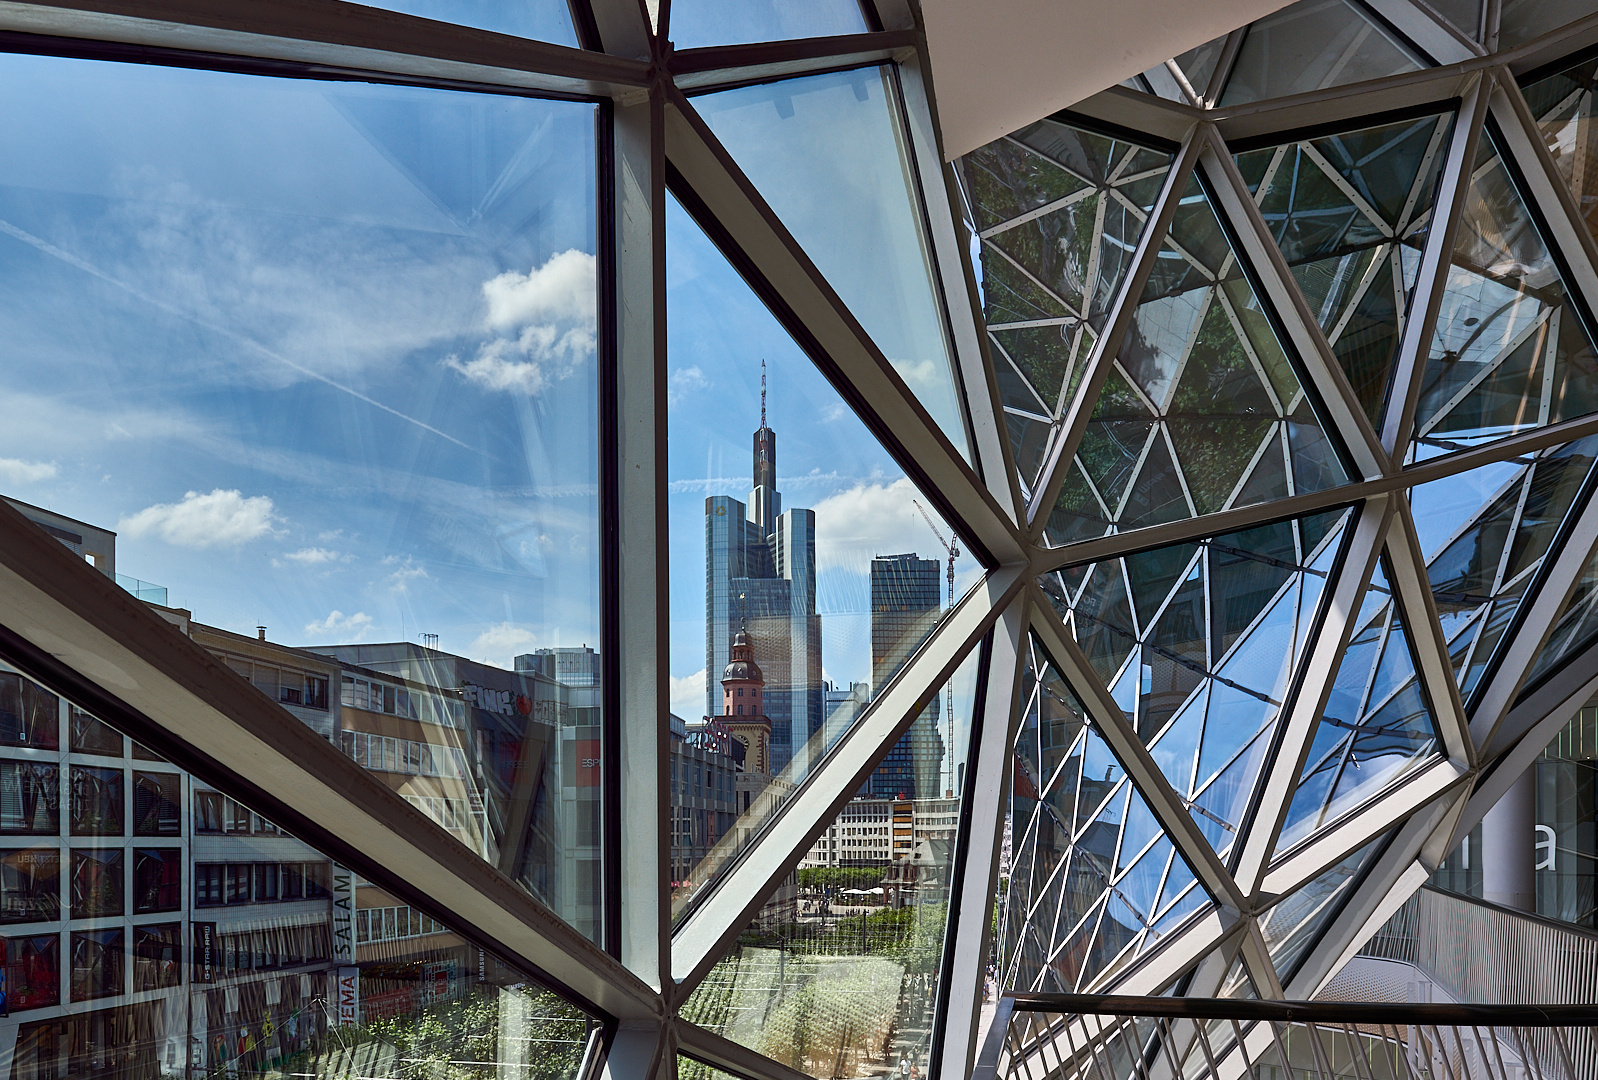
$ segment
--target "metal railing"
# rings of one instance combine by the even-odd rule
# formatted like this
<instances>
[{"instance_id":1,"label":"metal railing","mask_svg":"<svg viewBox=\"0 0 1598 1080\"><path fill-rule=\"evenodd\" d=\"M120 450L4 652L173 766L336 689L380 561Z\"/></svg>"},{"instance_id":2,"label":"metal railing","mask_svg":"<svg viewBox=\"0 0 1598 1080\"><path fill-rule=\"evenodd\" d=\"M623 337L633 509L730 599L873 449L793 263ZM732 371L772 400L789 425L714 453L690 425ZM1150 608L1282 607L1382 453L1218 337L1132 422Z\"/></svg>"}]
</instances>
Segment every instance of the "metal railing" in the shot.
<instances>
[{"instance_id":1,"label":"metal railing","mask_svg":"<svg viewBox=\"0 0 1598 1080\"><path fill-rule=\"evenodd\" d=\"M1359 955L1384 958L1416 965L1460 1001L1509 1003L1550 1002L1588 1003L1598 1001L1598 932L1534 914L1522 912L1426 886L1419 890L1372 938ZM1592 1062L1590 1074L1598 1078L1598 1061Z\"/></svg>"},{"instance_id":2,"label":"metal railing","mask_svg":"<svg viewBox=\"0 0 1598 1080\"><path fill-rule=\"evenodd\" d=\"M1598 1022L1598 1007L1587 1005L1483 1005L1265 1001L1233 999L1091 995L1007 994L1001 998L972 1080L1590 1080L1574 1065Z\"/></svg>"}]
</instances>

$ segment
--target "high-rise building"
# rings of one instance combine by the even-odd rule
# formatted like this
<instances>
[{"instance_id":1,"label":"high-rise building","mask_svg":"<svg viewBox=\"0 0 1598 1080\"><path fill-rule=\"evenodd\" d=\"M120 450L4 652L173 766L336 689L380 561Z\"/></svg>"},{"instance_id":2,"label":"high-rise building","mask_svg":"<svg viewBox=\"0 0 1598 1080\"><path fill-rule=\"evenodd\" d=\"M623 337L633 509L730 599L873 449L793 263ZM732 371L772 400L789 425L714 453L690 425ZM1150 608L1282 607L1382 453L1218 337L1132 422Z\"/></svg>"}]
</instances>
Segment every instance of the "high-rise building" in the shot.
<instances>
[{"instance_id":1,"label":"high-rise building","mask_svg":"<svg viewBox=\"0 0 1598 1080\"><path fill-rule=\"evenodd\" d=\"M872 685L878 693L900 671L909 655L925 640L939 617L939 563L910 553L874 557L870 567L872 662ZM891 798L931 798L939 794L944 745L937 726L942 703L934 696L865 784L861 794Z\"/></svg>"},{"instance_id":2,"label":"high-rise building","mask_svg":"<svg viewBox=\"0 0 1598 1080\"><path fill-rule=\"evenodd\" d=\"M779 772L797 757L803 760L823 722L820 619L816 612L815 515L810 509L783 509L777 485L776 434L766 425L763 413L761 426L753 435L753 485L747 504L725 495L706 499L706 716L719 713L720 688L713 678L729 663L729 644L737 627L745 629L754 654L765 676L764 709L772 728L772 772Z\"/></svg>"}]
</instances>

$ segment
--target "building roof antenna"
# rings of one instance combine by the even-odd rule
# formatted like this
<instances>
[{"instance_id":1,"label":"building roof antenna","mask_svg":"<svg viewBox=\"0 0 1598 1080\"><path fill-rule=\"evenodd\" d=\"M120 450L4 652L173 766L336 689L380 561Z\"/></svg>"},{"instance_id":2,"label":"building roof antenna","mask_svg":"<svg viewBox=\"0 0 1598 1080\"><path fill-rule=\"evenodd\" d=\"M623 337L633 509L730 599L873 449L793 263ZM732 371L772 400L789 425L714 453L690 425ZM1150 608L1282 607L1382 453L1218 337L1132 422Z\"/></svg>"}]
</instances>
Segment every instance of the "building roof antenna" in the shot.
<instances>
[{"instance_id":1,"label":"building roof antenna","mask_svg":"<svg viewBox=\"0 0 1598 1080\"><path fill-rule=\"evenodd\" d=\"M767 392L767 376L766 371L767 363L763 357L762 362L761 391L761 422L760 427L764 430L767 426L767 412L766 408Z\"/></svg>"}]
</instances>

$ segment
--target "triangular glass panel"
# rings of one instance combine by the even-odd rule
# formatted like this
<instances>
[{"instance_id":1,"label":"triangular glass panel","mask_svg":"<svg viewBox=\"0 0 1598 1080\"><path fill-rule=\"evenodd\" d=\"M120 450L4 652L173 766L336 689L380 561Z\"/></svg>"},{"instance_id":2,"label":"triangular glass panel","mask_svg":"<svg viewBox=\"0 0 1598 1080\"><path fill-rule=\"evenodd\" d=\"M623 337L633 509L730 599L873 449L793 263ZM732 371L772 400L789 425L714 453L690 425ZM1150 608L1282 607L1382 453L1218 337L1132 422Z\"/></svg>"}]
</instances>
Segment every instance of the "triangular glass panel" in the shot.
<instances>
[{"instance_id":1,"label":"triangular glass panel","mask_svg":"<svg viewBox=\"0 0 1598 1080\"><path fill-rule=\"evenodd\" d=\"M667 199L666 235L669 389L667 400L669 549L672 568L672 744L679 759L674 780L677 818L669 864L675 919L755 838L824 754L849 732L945 614L949 532L927 500L675 200ZM900 801L955 798L963 783L947 686L933 695L897 745L866 781L860 794ZM956 560L956 582L967 588L981 571ZM1040 756L1032 783L1047 784Z\"/></svg>"},{"instance_id":2,"label":"triangular glass panel","mask_svg":"<svg viewBox=\"0 0 1598 1080\"><path fill-rule=\"evenodd\" d=\"M675 0L670 6L667 32L674 47L680 49L864 33L870 30L858 0L815 0L802 4L786 4L773 0Z\"/></svg>"},{"instance_id":3,"label":"triangular glass panel","mask_svg":"<svg viewBox=\"0 0 1598 1080\"><path fill-rule=\"evenodd\" d=\"M1031 640L1025 662L1024 685L1031 688L1016 749L1016 779L1010 813L1012 828L1026 830L1012 863L1007 907L1000 920L1006 928L1004 985L1019 988L1059 984L1066 992L1106 975L1104 949L1117 950L1148 928L1158 930L1138 947L1150 946L1209 899L1195 884L1193 871L1173 850L1156 817L1133 786L1038 642ZM1052 710L1062 716L1071 749L1054 782L1060 791L1075 787L1075 797L1057 800L1052 790L1039 803L1031 799L1036 721ZM1047 880L1032 886L1024 913L1017 881L1039 882L1041 863L1050 861ZM1100 932L1101 900L1108 893L1114 927Z\"/></svg>"},{"instance_id":4,"label":"triangular glass panel","mask_svg":"<svg viewBox=\"0 0 1598 1080\"><path fill-rule=\"evenodd\" d=\"M890 1075L919 1050L914 1043L889 1038L891 1031L930 1030L939 987L956 850L960 797L898 799L865 797L846 803L791 874L766 893L763 905L681 1008L678 1016L812 1077ZM953 747L957 775L964 776L981 650L973 650L953 676L955 717ZM1031 910L1055 918L1058 908L1043 898ZM914 838L900 839L894 823L907 818ZM1056 872L1047 888L1058 890L1070 875ZM944 755L939 747L917 746L911 752Z\"/></svg>"},{"instance_id":5,"label":"triangular glass panel","mask_svg":"<svg viewBox=\"0 0 1598 1080\"><path fill-rule=\"evenodd\" d=\"M1558 617L1553 630L1527 676L1525 693L1566 662L1569 658L1588 647L1598 636L1598 551L1594 551L1577 584Z\"/></svg>"},{"instance_id":6,"label":"triangular glass panel","mask_svg":"<svg viewBox=\"0 0 1598 1080\"><path fill-rule=\"evenodd\" d=\"M1350 854L1316 878L1286 896L1259 918L1259 926L1272 962L1283 985L1289 983L1306 955L1318 941L1330 922L1341 909L1351 888L1384 846L1387 838L1383 835Z\"/></svg>"},{"instance_id":7,"label":"triangular glass panel","mask_svg":"<svg viewBox=\"0 0 1598 1080\"><path fill-rule=\"evenodd\" d=\"M1433 593L1463 693L1468 698L1476 690L1505 631L1598 459L1598 438L1590 438L1536 452L1415 487L1409 494Z\"/></svg>"},{"instance_id":8,"label":"triangular glass panel","mask_svg":"<svg viewBox=\"0 0 1598 1080\"><path fill-rule=\"evenodd\" d=\"M1572 304L1556 263L1487 132L1483 133L1423 376L1409 456L1415 462L1517 433L1598 411L1598 357L1576 306Z\"/></svg>"},{"instance_id":9,"label":"triangular glass panel","mask_svg":"<svg viewBox=\"0 0 1598 1080\"><path fill-rule=\"evenodd\" d=\"M1581 0L1503 0L1500 7L1498 44L1500 48L1508 48L1522 44L1544 34L1562 27L1592 13L1592 8Z\"/></svg>"},{"instance_id":10,"label":"triangular glass panel","mask_svg":"<svg viewBox=\"0 0 1598 1080\"><path fill-rule=\"evenodd\" d=\"M1347 0L1300 0L1250 25L1219 104L1226 106L1282 97L1421 69L1422 65L1396 37Z\"/></svg>"},{"instance_id":11,"label":"triangular glass panel","mask_svg":"<svg viewBox=\"0 0 1598 1080\"><path fill-rule=\"evenodd\" d=\"M1238 154L1237 165L1249 181L1262 214L1372 425L1380 427L1407 304L1403 252L1419 254L1429 225L1432 191L1443 160L1452 115L1442 113Z\"/></svg>"},{"instance_id":12,"label":"triangular glass panel","mask_svg":"<svg viewBox=\"0 0 1598 1080\"><path fill-rule=\"evenodd\" d=\"M1229 35L1223 35L1175 57L1173 61L1187 79L1193 91L1202 100L1215 73Z\"/></svg>"},{"instance_id":13,"label":"triangular glass panel","mask_svg":"<svg viewBox=\"0 0 1598 1080\"><path fill-rule=\"evenodd\" d=\"M1013 450L1023 485L1030 490L1042 461L1043 447L1030 424L1052 421L1072 397L1169 165L1170 155L1046 119L965 155L957 164L980 243L984 306L1002 402L1010 423Z\"/></svg>"},{"instance_id":14,"label":"triangular glass panel","mask_svg":"<svg viewBox=\"0 0 1598 1080\"><path fill-rule=\"evenodd\" d=\"M1097 563L1090 569L1080 589L1073 589L1062 573L1047 575L1039 582L1074 634L1173 787L1188 804L1196 823L1220 852L1228 849L1241 823L1295 668L1309 637L1325 586L1336 566L1350 511L1340 510Z\"/></svg>"},{"instance_id":15,"label":"triangular glass panel","mask_svg":"<svg viewBox=\"0 0 1598 1080\"><path fill-rule=\"evenodd\" d=\"M1563 71L1526 85L1522 89L1527 103L1540 129L1557 169L1572 193L1589 232L1598 237L1598 161L1598 133L1593 124L1595 113L1594 89L1598 87L1598 60L1590 58Z\"/></svg>"},{"instance_id":16,"label":"triangular glass panel","mask_svg":"<svg viewBox=\"0 0 1598 1080\"><path fill-rule=\"evenodd\" d=\"M890 68L870 67L752 86L696 97L693 105L836 291L938 426L960 452L970 456L939 286L935 282L909 137L901 125L895 78Z\"/></svg>"},{"instance_id":17,"label":"triangular glass panel","mask_svg":"<svg viewBox=\"0 0 1598 1080\"><path fill-rule=\"evenodd\" d=\"M541 985L530 974L481 949L405 896L403 870L375 850L360 874L274 823L219 776L217 787L165 760L114 726L0 661L0 791L4 791L6 848L0 855L7 947L5 991L11 1013L25 1018L16 1042L30 1073L57 1076L58 1046L100 1047L78 1059L80 1076L172 1075L172 1046L196 1076L402 1074L393 1043L425 1036L430 1051L464 1075L491 1076L508 1065L559 1080L578 1080L603 1024ZM166 647L200 648L259 686L265 673L325 679L341 666L309 652L191 622L192 637ZM418 791L459 792L459 778L409 774L401 762L366 764L380 780L419 805ZM324 738L339 732L317 721L330 704L281 699L283 727L303 723ZM387 714L330 702L346 743ZM363 1053L338 1035L381 1028L393 1034ZM205 1010L205 993L224 988L238 1008ZM407 809L395 828L431 828ZM464 825L417 806L458 835Z\"/></svg>"},{"instance_id":18,"label":"triangular glass panel","mask_svg":"<svg viewBox=\"0 0 1598 1080\"><path fill-rule=\"evenodd\" d=\"M1259 996L1254 982L1241 955L1235 959L1222 983L1221 987L1216 996L1236 999L1257 1000Z\"/></svg>"},{"instance_id":19,"label":"triangular glass panel","mask_svg":"<svg viewBox=\"0 0 1598 1080\"><path fill-rule=\"evenodd\" d=\"M1185 518L1243 505L1241 496L1268 494L1266 486L1248 483L1267 457L1278 457L1289 493L1297 494L1346 483L1346 476L1310 407L1299 380L1241 268L1197 178L1190 181L1155 270L1069 467L1087 481L1063 486L1045 532L1049 544Z\"/></svg>"},{"instance_id":20,"label":"triangular glass panel","mask_svg":"<svg viewBox=\"0 0 1598 1080\"><path fill-rule=\"evenodd\" d=\"M676 1060L676 1072L677 1080L743 1080L736 1075L679 1053Z\"/></svg>"},{"instance_id":21,"label":"triangular glass panel","mask_svg":"<svg viewBox=\"0 0 1598 1080\"><path fill-rule=\"evenodd\" d=\"M501 0L356 0L363 5L450 23L572 47L580 47L568 4L560 0L523 0L514 4Z\"/></svg>"},{"instance_id":22,"label":"triangular glass panel","mask_svg":"<svg viewBox=\"0 0 1598 1080\"><path fill-rule=\"evenodd\" d=\"M1427 695L1418 678L1413 642L1395 596L1354 632L1339 664L1326 706L1311 736L1311 748L1277 842L1280 852L1371 798L1439 751L1439 735Z\"/></svg>"}]
</instances>

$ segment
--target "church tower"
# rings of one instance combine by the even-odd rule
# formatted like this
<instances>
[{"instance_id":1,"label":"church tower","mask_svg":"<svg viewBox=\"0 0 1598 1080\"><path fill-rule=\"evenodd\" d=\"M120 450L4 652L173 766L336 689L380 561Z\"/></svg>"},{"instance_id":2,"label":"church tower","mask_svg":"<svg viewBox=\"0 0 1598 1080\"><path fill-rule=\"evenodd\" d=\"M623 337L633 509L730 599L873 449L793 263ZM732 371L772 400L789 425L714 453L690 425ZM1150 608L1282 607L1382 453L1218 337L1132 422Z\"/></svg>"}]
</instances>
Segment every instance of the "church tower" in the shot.
<instances>
[{"instance_id":1,"label":"church tower","mask_svg":"<svg viewBox=\"0 0 1598 1080\"><path fill-rule=\"evenodd\" d=\"M721 680L723 694L721 715L716 719L745 747L745 771L766 774L771 771L770 749L771 723L764 713L764 676L753 656L753 649L746 631L741 627L731 640L729 662L724 668Z\"/></svg>"}]
</instances>

